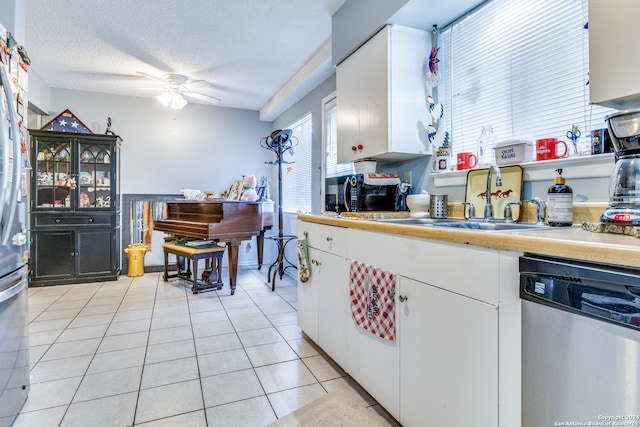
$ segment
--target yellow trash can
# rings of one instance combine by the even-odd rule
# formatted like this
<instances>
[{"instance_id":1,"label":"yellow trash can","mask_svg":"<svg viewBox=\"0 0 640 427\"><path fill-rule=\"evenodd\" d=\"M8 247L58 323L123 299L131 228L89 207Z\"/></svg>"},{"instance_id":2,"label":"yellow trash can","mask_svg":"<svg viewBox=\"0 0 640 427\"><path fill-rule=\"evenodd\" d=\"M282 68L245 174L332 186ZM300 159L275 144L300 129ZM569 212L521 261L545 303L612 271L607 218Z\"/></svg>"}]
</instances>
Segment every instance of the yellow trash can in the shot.
<instances>
[{"instance_id":1,"label":"yellow trash can","mask_svg":"<svg viewBox=\"0 0 640 427\"><path fill-rule=\"evenodd\" d=\"M123 250L127 254L128 260L128 277L135 277L144 275L144 256L148 250L144 244L131 244Z\"/></svg>"}]
</instances>

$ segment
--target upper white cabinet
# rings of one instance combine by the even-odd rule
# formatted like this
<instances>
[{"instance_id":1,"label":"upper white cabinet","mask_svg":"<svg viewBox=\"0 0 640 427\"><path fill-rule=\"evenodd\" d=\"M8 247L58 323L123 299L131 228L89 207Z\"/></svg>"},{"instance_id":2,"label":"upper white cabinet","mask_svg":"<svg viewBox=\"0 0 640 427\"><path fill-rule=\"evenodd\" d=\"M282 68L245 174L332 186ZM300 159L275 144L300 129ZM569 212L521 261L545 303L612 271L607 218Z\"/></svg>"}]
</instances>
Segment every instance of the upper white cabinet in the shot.
<instances>
[{"instance_id":1,"label":"upper white cabinet","mask_svg":"<svg viewBox=\"0 0 640 427\"><path fill-rule=\"evenodd\" d=\"M637 33L637 26L640 15L640 2L629 0L589 0L589 61L590 103L601 105L622 110L640 108L640 82L637 71L640 67L640 56L634 53L636 49Z\"/></svg>"},{"instance_id":2,"label":"upper white cabinet","mask_svg":"<svg viewBox=\"0 0 640 427\"><path fill-rule=\"evenodd\" d=\"M430 34L422 30L394 25L386 26L360 48L338 65L336 74L337 96L337 116L338 162L342 163L370 157L388 161L403 160L431 153L425 130L429 116L427 106L428 87L425 83L428 56L430 49Z\"/></svg>"}]
</instances>

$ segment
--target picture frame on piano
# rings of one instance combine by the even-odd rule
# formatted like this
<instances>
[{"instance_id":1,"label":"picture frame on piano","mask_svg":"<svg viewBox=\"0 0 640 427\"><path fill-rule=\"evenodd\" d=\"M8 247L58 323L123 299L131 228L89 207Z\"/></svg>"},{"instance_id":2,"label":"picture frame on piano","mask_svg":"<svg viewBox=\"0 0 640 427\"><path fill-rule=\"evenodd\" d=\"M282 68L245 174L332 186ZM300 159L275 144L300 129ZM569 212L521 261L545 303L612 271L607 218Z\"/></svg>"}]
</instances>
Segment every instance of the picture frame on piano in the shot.
<instances>
[{"instance_id":1,"label":"picture frame on piano","mask_svg":"<svg viewBox=\"0 0 640 427\"><path fill-rule=\"evenodd\" d=\"M243 184L243 180L236 180L232 185L229 191L229 193L227 199L228 200L236 201L240 200L241 192L242 194Z\"/></svg>"}]
</instances>

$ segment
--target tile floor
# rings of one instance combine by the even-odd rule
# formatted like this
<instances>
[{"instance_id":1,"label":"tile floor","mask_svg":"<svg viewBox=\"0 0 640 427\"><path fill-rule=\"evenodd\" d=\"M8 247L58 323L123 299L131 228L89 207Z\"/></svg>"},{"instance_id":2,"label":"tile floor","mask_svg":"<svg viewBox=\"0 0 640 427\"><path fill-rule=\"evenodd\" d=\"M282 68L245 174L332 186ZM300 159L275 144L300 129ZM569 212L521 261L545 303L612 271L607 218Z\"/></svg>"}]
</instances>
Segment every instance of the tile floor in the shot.
<instances>
[{"instance_id":1,"label":"tile floor","mask_svg":"<svg viewBox=\"0 0 640 427\"><path fill-rule=\"evenodd\" d=\"M227 285L222 290L193 295L188 285L180 279L164 282L159 272L133 278L121 276L119 281L29 288L31 368L31 388L29 397L13 427L83 426L265 426L331 391L338 391L380 413L382 408L297 328L296 300L297 292L295 280L286 277L276 282L276 292L271 292L263 270L240 268L235 296L231 296Z\"/></svg>"}]
</instances>

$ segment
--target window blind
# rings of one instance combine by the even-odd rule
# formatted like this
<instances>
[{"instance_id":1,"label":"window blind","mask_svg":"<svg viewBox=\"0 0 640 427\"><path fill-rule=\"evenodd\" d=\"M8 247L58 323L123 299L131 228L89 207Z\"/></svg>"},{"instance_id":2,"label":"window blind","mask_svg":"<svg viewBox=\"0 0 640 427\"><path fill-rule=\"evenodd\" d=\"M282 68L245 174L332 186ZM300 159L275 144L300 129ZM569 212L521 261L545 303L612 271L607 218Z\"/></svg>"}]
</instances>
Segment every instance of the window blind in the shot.
<instances>
[{"instance_id":1,"label":"window blind","mask_svg":"<svg viewBox=\"0 0 640 427\"><path fill-rule=\"evenodd\" d=\"M491 124L498 141L513 138L533 140L546 137L555 137L566 140L566 133L575 123L583 134L578 140L578 148L581 154L590 154L590 130L605 127L604 117L614 110L589 104L588 69L588 34L584 27L588 17L587 0L567 0L560 2L553 0L493 0L443 30L440 39L443 56L439 65L443 78L438 89L439 101L445 105L445 126L451 133L452 154L462 151L476 152L476 145L483 126Z\"/></svg>"},{"instance_id":2,"label":"window blind","mask_svg":"<svg viewBox=\"0 0 640 427\"><path fill-rule=\"evenodd\" d=\"M294 213L311 211L312 178L311 158L312 156L312 115L309 113L299 120L286 128L292 129L292 137L297 138L299 144L294 148L286 152L283 157L283 162L294 162L289 164L283 163L282 167L283 187L283 212L289 212Z\"/></svg>"},{"instance_id":3,"label":"window blind","mask_svg":"<svg viewBox=\"0 0 640 427\"><path fill-rule=\"evenodd\" d=\"M339 164L337 161L337 119L336 98L334 97L326 101L323 106L324 116L324 126L323 133L325 152L325 177L335 177L354 174L353 162Z\"/></svg>"}]
</instances>

